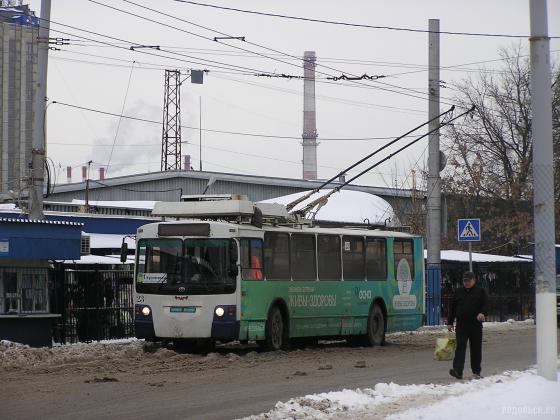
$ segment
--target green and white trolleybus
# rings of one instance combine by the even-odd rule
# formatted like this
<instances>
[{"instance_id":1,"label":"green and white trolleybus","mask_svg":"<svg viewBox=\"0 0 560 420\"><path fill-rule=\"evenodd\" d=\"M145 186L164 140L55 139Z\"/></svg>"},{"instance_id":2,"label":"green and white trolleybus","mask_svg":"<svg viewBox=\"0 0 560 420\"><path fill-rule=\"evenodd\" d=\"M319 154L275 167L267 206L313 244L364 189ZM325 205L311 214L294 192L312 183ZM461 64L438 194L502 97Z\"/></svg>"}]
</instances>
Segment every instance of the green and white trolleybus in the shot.
<instances>
[{"instance_id":1,"label":"green and white trolleybus","mask_svg":"<svg viewBox=\"0 0 560 420\"><path fill-rule=\"evenodd\" d=\"M137 337L149 340L172 340L176 346L238 340L242 342L255 341L264 347L274 350L287 348L293 340L341 337L353 342L371 346L383 344L386 332L413 330L422 325L424 310L424 275L423 244L421 236L381 229L312 227L310 223L294 220L282 205L253 203L240 196L186 196L182 202L156 204L153 214L162 216L164 221L145 225L138 229L135 272L135 329Z\"/></svg>"}]
</instances>

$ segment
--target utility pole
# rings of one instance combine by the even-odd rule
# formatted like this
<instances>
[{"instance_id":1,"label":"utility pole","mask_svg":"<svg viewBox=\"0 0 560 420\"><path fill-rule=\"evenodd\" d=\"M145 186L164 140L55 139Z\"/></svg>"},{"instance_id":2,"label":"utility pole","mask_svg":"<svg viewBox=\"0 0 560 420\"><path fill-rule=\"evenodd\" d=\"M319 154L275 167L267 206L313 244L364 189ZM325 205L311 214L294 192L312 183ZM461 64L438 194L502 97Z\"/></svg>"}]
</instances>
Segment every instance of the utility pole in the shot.
<instances>
[{"instance_id":1,"label":"utility pole","mask_svg":"<svg viewBox=\"0 0 560 420\"><path fill-rule=\"evenodd\" d=\"M29 215L30 219L44 219L43 208L44 168L46 149L46 94L48 61L50 17L51 0L41 0L41 7L40 24L38 34L38 76L35 95L33 140L32 153L30 185L29 192Z\"/></svg>"},{"instance_id":2,"label":"utility pole","mask_svg":"<svg viewBox=\"0 0 560 420\"><path fill-rule=\"evenodd\" d=\"M530 23L531 29L530 46L531 68L533 160L534 217L536 316L537 371L540 376L553 381L557 381L557 340L555 254L554 186L553 163L550 54L547 19L547 0L530 0Z\"/></svg>"},{"instance_id":3,"label":"utility pole","mask_svg":"<svg viewBox=\"0 0 560 420\"><path fill-rule=\"evenodd\" d=\"M439 118L435 118L440 114L440 103L439 86L440 76L439 19L429 19L429 119L433 121L429 122L429 131L435 130L429 137L428 177L427 214L427 274L426 278L428 303L427 308L427 325L439 325L440 321L441 291L441 189L440 166L440 143L438 127L440 123Z\"/></svg>"},{"instance_id":4,"label":"utility pole","mask_svg":"<svg viewBox=\"0 0 560 420\"><path fill-rule=\"evenodd\" d=\"M201 102L201 98L199 95L199 170L202 171L202 111Z\"/></svg>"}]
</instances>

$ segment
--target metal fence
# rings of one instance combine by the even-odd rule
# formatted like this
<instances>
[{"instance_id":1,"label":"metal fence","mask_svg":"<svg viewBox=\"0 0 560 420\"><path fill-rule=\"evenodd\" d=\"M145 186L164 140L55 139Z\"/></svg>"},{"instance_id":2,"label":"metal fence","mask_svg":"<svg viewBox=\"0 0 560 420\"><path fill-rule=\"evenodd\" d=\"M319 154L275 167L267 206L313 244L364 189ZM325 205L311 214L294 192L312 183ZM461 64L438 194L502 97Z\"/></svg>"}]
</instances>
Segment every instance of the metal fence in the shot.
<instances>
[{"instance_id":1,"label":"metal fence","mask_svg":"<svg viewBox=\"0 0 560 420\"><path fill-rule=\"evenodd\" d=\"M55 328L55 341L65 343L86 342L110 339L126 338L134 336L133 303L133 271L105 270L72 270L66 269L55 274L51 300L54 304L51 312L63 314Z\"/></svg>"},{"instance_id":2,"label":"metal fence","mask_svg":"<svg viewBox=\"0 0 560 420\"><path fill-rule=\"evenodd\" d=\"M528 294L490 294L488 304L489 312L486 320L494 322L503 322L509 319L519 320L523 320L535 315L535 299L534 295ZM453 295L443 295L441 299L442 307L442 321L446 322L449 315L450 308L453 299Z\"/></svg>"}]
</instances>

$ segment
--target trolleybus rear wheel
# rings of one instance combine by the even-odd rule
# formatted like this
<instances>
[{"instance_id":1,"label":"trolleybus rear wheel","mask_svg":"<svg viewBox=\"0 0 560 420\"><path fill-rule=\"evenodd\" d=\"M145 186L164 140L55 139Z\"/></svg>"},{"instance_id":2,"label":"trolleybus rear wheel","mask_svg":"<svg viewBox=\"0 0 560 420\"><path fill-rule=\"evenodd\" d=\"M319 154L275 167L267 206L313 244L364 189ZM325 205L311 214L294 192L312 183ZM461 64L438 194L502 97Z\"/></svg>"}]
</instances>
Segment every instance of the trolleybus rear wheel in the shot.
<instances>
[{"instance_id":1,"label":"trolleybus rear wheel","mask_svg":"<svg viewBox=\"0 0 560 420\"><path fill-rule=\"evenodd\" d=\"M385 342L385 317L382 309L378 304L374 304L374 305L370 312L368 319L367 333L366 336L367 344L371 346L378 345L383 345Z\"/></svg>"},{"instance_id":2,"label":"trolleybus rear wheel","mask_svg":"<svg viewBox=\"0 0 560 420\"><path fill-rule=\"evenodd\" d=\"M281 311L277 306L273 306L270 311L266 324L265 334L266 336L266 345L267 349L275 351L278 350L285 349L287 345L286 329L283 317Z\"/></svg>"}]
</instances>

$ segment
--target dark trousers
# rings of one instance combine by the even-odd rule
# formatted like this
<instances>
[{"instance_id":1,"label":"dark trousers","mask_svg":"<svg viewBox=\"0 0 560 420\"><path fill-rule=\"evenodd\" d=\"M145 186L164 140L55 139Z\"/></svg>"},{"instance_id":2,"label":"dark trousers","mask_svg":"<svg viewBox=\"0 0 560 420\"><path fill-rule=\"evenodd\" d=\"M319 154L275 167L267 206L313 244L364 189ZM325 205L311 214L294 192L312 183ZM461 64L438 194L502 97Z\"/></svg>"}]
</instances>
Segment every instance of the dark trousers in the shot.
<instances>
[{"instance_id":1,"label":"dark trousers","mask_svg":"<svg viewBox=\"0 0 560 420\"><path fill-rule=\"evenodd\" d=\"M482 322L474 321L476 322L462 323L457 323L456 330L456 337L457 345L455 355L453 362L453 367L455 371L462 375L464 367L467 342L469 342L471 366L472 372L475 374L481 374L482 344Z\"/></svg>"}]
</instances>

